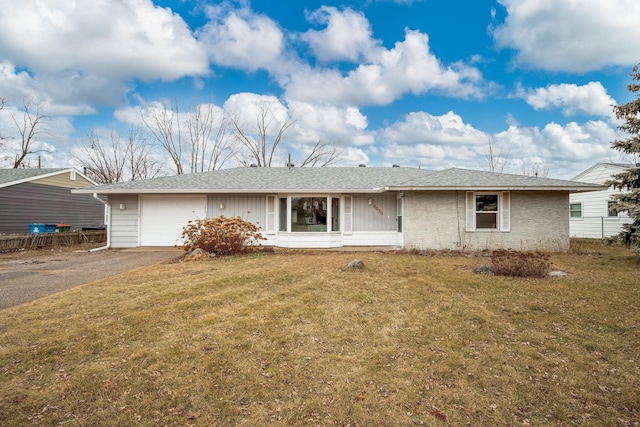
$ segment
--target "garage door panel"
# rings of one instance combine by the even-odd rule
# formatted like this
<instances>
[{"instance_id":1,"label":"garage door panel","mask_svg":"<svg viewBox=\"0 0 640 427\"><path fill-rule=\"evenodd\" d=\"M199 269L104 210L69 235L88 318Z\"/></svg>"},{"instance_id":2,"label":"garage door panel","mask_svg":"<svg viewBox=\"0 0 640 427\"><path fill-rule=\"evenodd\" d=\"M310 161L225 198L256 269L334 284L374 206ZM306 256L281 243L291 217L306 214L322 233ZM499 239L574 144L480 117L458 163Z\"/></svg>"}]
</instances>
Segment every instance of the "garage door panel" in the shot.
<instances>
[{"instance_id":1,"label":"garage door panel","mask_svg":"<svg viewBox=\"0 0 640 427\"><path fill-rule=\"evenodd\" d=\"M182 244L181 234L183 229L187 224L189 220L202 219L206 217L206 196L145 196L141 198L140 229L140 246L173 246Z\"/></svg>"}]
</instances>

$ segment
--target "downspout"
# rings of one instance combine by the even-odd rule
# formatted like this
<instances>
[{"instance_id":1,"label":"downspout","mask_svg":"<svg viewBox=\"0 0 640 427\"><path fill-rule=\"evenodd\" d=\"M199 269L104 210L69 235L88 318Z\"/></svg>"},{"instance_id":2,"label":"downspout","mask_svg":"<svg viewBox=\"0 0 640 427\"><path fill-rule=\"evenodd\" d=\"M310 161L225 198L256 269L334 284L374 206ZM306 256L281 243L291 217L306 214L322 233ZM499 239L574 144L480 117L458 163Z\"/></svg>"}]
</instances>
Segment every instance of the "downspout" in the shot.
<instances>
[{"instance_id":1,"label":"downspout","mask_svg":"<svg viewBox=\"0 0 640 427\"><path fill-rule=\"evenodd\" d=\"M90 249L89 252L93 252L102 250L109 249L111 245L111 205L106 201L98 197L97 193L93 193L93 198L103 203L106 207L107 225L106 223L107 228L106 232L107 237L107 241L106 246L98 247L99 248Z\"/></svg>"}]
</instances>

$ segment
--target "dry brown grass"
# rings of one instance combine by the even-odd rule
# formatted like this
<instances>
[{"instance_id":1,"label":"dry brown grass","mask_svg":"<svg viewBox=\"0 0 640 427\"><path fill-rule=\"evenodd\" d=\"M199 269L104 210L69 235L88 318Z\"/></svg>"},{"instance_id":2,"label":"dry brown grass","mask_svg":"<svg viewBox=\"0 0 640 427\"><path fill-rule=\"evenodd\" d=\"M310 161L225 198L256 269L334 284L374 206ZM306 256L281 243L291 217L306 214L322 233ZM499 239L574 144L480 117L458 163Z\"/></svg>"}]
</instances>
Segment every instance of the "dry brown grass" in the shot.
<instances>
[{"instance_id":1,"label":"dry brown grass","mask_svg":"<svg viewBox=\"0 0 640 427\"><path fill-rule=\"evenodd\" d=\"M249 425L405 426L412 425L561 425L634 426L640 418L640 393L636 390L640 371L640 262L622 246L596 246L579 254L553 255L552 268L569 272L568 277L548 279L507 278L476 274L471 270L488 259L472 257L426 257L413 254L292 252L147 267L0 312L0 425L26 425ZM356 257L366 264L365 270L349 270L344 267Z\"/></svg>"}]
</instances>

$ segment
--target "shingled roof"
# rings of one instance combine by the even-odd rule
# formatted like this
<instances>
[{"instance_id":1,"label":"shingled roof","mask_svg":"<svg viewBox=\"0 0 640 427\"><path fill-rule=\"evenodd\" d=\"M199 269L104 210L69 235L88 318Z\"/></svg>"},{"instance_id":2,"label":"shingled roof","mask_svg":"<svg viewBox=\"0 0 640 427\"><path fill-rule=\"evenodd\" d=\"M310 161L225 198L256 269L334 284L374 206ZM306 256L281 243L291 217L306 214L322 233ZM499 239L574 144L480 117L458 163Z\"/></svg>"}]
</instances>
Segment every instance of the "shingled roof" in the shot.
<instances>
[{"instance_id":1,"label":"shingled roof","mask_svg":"<svg viewBox=\"0 0 640 427\"><path fill-rule=\"evenodd\" d=\"M74 190L73 193L126 194L209 193L277 193L292 192L317 193L335 193L344 192L367 193L382 192L392 190L412 190L483 189L501 190L505 189L584 191L602 189L601 186L563 180L458 169L450 169L438 171L401 167L336 167L314 168L263 168L245 167L190 174L113 184Z\"/></svg>"},{"instance_id":2,"label":"shingled roof","mask_svg":"<svg viewBox=\"0 0 640 427\"><path fill-rule=\"evenodd\" d=\"M3 187L13 185L34 179L52 175L65 171L71 170L72 169L58 168L16 168L14 169L0 169L0 187Z\"/></svg>"},{"instance_id":3,"label":"shingled roof","mask_svg":"<svg viewBox=\"0 0 640 427\"><path fill-rule=\"evenodd\" d=\"M390 185L389 189L402 190L440 190L444 189L461 190L560 190L578 191L601 190L602 186L595 184L532 176L498 173L483 171L452 168L429 175L409 180L399 185Z\"/></svg>"}]
</instances>

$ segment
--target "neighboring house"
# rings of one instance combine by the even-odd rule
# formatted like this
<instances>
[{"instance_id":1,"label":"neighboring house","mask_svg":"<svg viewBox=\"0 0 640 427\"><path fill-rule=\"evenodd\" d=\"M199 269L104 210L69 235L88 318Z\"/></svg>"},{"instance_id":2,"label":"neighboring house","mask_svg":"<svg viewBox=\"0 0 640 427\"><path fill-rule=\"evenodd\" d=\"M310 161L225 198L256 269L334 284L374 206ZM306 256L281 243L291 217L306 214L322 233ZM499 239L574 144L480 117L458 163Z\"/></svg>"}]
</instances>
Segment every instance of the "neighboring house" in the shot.
<instances>
[{"instance_id":1,"label":"neighboring house","mask_svg":"<svg viewBox=\"0 0 640 427\"><path fill-rule=\"evenodd\" d=\"M239 216L260 226L267 240L262 244L290 248L327 248L349 246L380 246L406 248L476 250L499 248L565 250L569 243L569 192L600 190L602 186L552 179L458 169L435 171L399 167L317 168L263 168L247 167L139 181L74 190L78 194L96 193L111 206L108 218L108 246L116 248L147 246L169 246L181 244L180 232L190 219L222 216Z\"/></svg>"},{"instance_id":2,"label":"neighboring house","mask_svg":"<svg viewBox=\"0 0 640 427\"><path fill-rule=\"evenodd\" d=\"M90 194L71 194L73 188L94 187L96 183L75 169L33 169L19 168L17 169L0 169L0 234L17 233L29 233L29 224L35 223L54 224L62 223L71 225L73 230L84 228L95 228L105 225L105 205Z\"/></svg>"},{"instance_id":3,"label":"neighboring house","mask_svg":"<svg viewBox=\"0 0 640 427\"><path fill-rule=\"evenodd\" d=\"M622 229L622 225L632 221L626 213L617 213L610 209L612 202L611 195L620 191L612 188L607 188L602 190L585 193L570 194L570 233L571 237L588 238L604 238L617 235ZM574 181L602 184L611 179L612 175L622 172L633 165L627 164L605 163L598 163L573 178Z\"/></svg>"}]
</instances>

